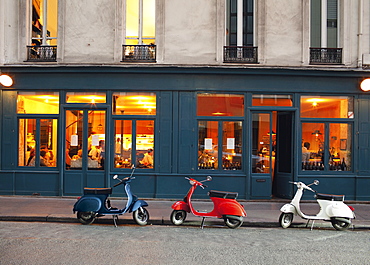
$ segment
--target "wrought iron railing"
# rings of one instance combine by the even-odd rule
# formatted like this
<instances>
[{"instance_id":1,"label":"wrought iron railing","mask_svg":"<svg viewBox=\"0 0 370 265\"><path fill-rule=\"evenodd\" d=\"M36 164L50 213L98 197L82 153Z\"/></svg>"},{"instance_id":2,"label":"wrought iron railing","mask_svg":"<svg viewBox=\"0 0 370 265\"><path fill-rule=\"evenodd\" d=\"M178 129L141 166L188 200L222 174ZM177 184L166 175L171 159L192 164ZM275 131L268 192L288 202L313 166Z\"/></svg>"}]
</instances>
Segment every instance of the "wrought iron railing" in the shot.
<instances>
[{"instance_id":1,"label":"wrought iron railing","mask_svg":"<svg viewBox=\"0 0 370 265\"><path fill-rule=\"evenodd\" d=\"M310 64L342 64L342 48L310 48Z\"/></svg>"},{"instance_id":2,"label":"wrought iron railing","mask_svg":"<svg viewBox=\"0 0 370 265\"><path fill-rule=\"evenodd\" d=\"M245 46L224 46L224 62L227 63L258 63L258 49L257 47Z\"/></svg>"},{"instance_id":3,"label":"wrought iron railing","mask_svg":"<svg viewBox=\"0 0 370 265\"><path fill-rule=\"evenodd\" d=\"M46 62L55 62L57 57L57 46L38 46L32 45L34 46L27 46L27 61Z\"/></svg>"},{"instance_id":4,"label":"wrought iron railing","mask_svg":"<svg viewBox=\"0 0 370 265\"><path fill-rule=\"evenodd\" d=\"M122 45L123 50L122 57L122 61L125 62L156 62L156 45Z\"/></svg>"}]
</instances>

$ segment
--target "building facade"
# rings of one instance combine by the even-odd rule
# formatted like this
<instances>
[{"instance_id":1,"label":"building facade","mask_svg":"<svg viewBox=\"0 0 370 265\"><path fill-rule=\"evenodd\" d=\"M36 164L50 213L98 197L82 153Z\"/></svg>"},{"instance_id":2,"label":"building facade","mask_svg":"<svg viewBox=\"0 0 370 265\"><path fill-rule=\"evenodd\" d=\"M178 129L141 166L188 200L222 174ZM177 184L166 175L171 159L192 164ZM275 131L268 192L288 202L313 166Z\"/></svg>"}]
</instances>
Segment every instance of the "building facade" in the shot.
<instances>
[{"instance_id":1,"label":"building facade","mask_svg":"<svg viewBox=\"0 0 370 265\"><path fill-rule=\"evenodd\" d=\"M292 198L293 188L289 181L311 182L315 179L320 180L319 192L345 194L347 199L363 201L370 199L370 95L361 82L370 76L370 5L369 1L325 0L283 1L279 0L187 0L94 0L84 1L62 0L0 0L0 72L13 78L14 84L0 86L0 149L0 194L13 195L75 196L81 194L84 187L111 187L114 183L111 176L130 174L132 165L136 166L133 188L138 196L150 198L180 198L189 187L184 177L189 176L201 179L211 174L213 181L209 185L212 189L236 191L241 199ZM199 191L198 198L205 198L207 193Z\"/></svg>"}]
</instances>

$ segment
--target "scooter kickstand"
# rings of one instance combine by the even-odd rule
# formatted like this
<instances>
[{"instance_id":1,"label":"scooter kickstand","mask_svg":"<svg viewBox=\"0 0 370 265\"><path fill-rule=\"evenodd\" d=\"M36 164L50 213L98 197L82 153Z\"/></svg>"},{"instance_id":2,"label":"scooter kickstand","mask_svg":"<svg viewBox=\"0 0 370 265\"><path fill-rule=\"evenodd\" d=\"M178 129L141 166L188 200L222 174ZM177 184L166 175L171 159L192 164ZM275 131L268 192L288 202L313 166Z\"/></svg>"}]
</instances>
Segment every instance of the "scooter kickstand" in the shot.
<instances>
[{"instance_id":1,"label":"scooter kickstand","mask_svg":"<svg viewBox=\"0 0 370 265\"><path fill-rule=\"evenodd\" d=\"M118 215L113 215L113 219L115 227L117 227ZM117 222L116 220L117 218Z\"/></svg>"},{"instance_id":2,"label":"scooter kickstand","mask_svg":"<svg viewBox=\"0 0 370 265\"><path fill-rule=\"evenodd\" d=\"M315 220L312 220L311 230L310 228L311 232L313 229L313 227Z\"/></svg>"},{"instance_id":3,"label":"scooter kickstand","mask_svg":"<svg viewBox=\"0 0 370 265\"><path fill-rule=\"evenodd\" d=\"M201 225L201 229L203 229L205 220L206 217L203 217L202 220Z\"/></svg>"}]
</instances>

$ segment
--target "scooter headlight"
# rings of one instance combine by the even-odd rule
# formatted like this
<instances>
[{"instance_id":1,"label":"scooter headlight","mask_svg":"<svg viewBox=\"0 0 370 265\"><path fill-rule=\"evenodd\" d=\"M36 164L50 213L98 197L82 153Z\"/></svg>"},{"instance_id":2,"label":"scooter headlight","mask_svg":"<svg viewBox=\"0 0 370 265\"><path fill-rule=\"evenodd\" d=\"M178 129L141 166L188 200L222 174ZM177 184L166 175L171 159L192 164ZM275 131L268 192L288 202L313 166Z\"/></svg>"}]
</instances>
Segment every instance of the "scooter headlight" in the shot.
<instances>
[{"instance_id":1,"label":"scooter headlight","mask_svg":"<svg viewBox=\"0 0 370 265\"><path fill-rule=\"evenodd\" d=\"M192 180L189 181L190 185L194 185L196 183Z\"/></svg>"}]
</instances>

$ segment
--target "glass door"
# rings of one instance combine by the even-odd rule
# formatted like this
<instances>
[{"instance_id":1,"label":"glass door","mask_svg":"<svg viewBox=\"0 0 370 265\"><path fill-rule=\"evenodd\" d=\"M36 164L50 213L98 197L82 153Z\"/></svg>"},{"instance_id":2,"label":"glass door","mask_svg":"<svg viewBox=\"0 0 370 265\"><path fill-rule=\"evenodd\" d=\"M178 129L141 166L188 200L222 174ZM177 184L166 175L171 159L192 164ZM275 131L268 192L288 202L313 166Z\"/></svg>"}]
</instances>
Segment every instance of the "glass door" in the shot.
<instances>
[{"instance_id":1,"label":"glass door","mask_svg":"<svg viewBox=\"0 0 370 265\"><path fill-rule=\"evenodd\" d=\"M106 157L105 142L106 128L105 124L106 118L106 110L76 109L72 109L70 110L66 110L66 125L65 134L66 140L65 165L65 169L68 170L88 171L93 170L103 171L105 168L105 161Z\"/></svg>"}]
</instances>

